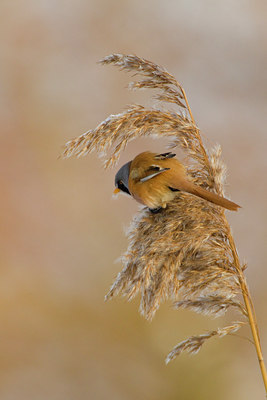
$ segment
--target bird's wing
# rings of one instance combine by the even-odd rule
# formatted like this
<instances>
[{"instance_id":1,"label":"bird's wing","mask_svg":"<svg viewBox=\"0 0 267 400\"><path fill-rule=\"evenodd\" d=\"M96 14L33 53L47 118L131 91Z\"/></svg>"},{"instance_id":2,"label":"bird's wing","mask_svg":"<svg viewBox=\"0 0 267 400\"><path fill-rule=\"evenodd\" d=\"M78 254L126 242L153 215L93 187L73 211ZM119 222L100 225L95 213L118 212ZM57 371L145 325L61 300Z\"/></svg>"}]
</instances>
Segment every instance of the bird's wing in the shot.
<instances>
[{"instance_id":1,"label":"bird's wing","mask_svg":"<svg viewBox=\"0 0 267 400\"><path fill-rule=\"evenodd\" d=\"M171 168L163 168L160 166L156 165L152 165L145 171L145 176L139 180L141 181L139 182L145 182L162 173L165 171L169 170Z\"/></svg>"},{"instance_id":2,"label":"bird's wing","mask_svg":"<svg viewBox=\"0 0 267 400\"><path fill-rule=\"evenodd\" d=\"M175 157L176 155L176 154L169 152L165 152L167 153L163 153L155 155L154 159L155 158L157 160L163 160Z\"/></svg>"}]
</instances>

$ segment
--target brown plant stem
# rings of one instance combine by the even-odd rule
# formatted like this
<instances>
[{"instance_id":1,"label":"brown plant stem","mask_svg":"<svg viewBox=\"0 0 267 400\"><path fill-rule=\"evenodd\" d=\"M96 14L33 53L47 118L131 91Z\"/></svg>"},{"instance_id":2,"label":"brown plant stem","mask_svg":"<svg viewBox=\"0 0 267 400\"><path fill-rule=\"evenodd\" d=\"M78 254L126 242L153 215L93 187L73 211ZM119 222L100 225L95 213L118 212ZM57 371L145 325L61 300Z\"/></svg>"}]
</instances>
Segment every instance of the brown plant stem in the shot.
<instances>
[{"instance_id":1,"label":"brown plant stem","mask_svg":"<svg viewBox=\"0 0 267 400\"><path fill-rule=\"evenodd\" d=\"M189 105L185 91L181 86L181 91L184 97L185 102L189 113L190 115L191 120L194 125L196 125L195 122L195 120L192 113L191 109Z\"/></svg>"},{"instance_id":2,"label":"brown plant stem","mask_svg":"<svg viewBox=\"0 0 267 400\"><path fill-rule=\"evenodd\" d=\"M238 277L244 301L251 330L253 339L253 343L255 347L262 376L265 388L266 393L267 395L267 372L263 357L260 340L259 332L254 307L249 290L248 286L245 279L240 263L235 244L230 228L229 223L224 215L225 222L228 227L229 233L228 238L234 261L238 275ZM192 123L196 126L194 118L190 107L187 98L186 94L183 88L181 88L184 98ZM204 147L200 138L201 147L205 154ZM197 127L196 129L196 133L199 134Z\"/></svg>"},{"instance_id":3,"label":"brown plant stem","mask_svg":"<svg viewBox=\"0 0 267 400\"><path fill-rule=\"evenodd\" d=\"M248 286L245 279L242 269L240 265L239 259L233 237L230 231L230 226L229 228L229 242L232 252L235 264L237 269L240 285L248 316L250 326L252 334L257 355L265 388L266 393L267 395L267 372L263 357L260 341L259 331L258 329L254 307L249 290Z\"/></svg>"}]
</instances>

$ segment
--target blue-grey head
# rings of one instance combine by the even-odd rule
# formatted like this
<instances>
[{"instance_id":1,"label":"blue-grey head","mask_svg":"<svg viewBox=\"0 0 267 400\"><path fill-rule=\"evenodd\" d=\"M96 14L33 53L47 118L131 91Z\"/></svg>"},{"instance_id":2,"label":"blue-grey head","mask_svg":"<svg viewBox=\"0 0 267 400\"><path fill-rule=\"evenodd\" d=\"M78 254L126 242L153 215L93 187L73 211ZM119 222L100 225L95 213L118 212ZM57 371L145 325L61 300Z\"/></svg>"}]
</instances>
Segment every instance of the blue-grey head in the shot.
<instances>
[{"instance_id":1,"label":"blue-grey head","mask_svg":"<svg viewBox=\"0 0 267 400\"><path fill-rule=\"evenodd\" d=\"M130 195L132 195L131 194L128 187L128 183L129 177L131 160L121 167L115 176L115 184L116 188L114 191L114 193L119 193L117 192L121 191Z\"/></svg>"}]
</instances>

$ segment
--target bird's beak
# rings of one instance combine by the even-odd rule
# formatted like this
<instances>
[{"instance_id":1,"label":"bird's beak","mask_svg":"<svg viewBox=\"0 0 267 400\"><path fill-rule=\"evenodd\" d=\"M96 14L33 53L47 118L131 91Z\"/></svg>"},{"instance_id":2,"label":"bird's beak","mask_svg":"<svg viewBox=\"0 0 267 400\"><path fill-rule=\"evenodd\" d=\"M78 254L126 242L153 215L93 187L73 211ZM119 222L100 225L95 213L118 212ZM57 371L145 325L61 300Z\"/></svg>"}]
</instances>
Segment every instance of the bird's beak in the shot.
<instances>
[{"instance_id":1,"label":"bird's beak","mask_svg":"<svg viewBox=\"0 0 267 400\"><path fill-rule=\"evenodd\" d=\"M112 193L114 194L118 194L121 190L119 188L115 188L114 192Z\"/></svg>"}]
</instances>

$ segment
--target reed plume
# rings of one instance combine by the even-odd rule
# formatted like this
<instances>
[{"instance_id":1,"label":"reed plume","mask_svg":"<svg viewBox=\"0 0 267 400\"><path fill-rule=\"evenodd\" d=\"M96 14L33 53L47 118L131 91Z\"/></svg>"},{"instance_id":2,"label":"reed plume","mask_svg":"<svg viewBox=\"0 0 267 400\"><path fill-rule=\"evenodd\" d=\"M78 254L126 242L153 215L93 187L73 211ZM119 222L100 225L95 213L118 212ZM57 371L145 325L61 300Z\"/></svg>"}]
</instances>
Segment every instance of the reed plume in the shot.
<instances>
[{"instance_id":1,"label":"reed plume","mask_svg":"<svg viewBox=\"0 0 267 400\"><path fill-rule=\"evenodd\" d=\"M264 382L267 387L267 376L260 345L255 313L244 274L245 264L241 266L229 224L222 208L192 195L180 192L164 211L154 215L145 207L134 217L128 232L129 247L121 259L123 267L106 296L107 300L119 294L125 296L130 300L140 292L140 312L146 319L152 319L161 302L170 299L176 309L185 308L207 315L218 317L233 308L242 319L228 326L203 334L191 337L178 344L168 355L166 361L168 362L184 351L191 353L197 353L205 342L212 337L222 337L237 331L245 322L250 324ZM224 195L225 166L221 158L221 150L218 145L209 151L204 146L199 130L196 125L184 90L174 77L162 68L147 60L131 55L112 54L99 61L103 64L113 64L142 78L129 84L130 89L157 89L156 98L165 104L165 108L146 108L140 105L133 105L126 110L116 115L111 115L94 129L68 142L65 147L63 155L67 157L84 155L94 151L104 158L105 168L113 166L118 162L120 155L130 141L139 137L153 135L170 137L169 148L180 147L190 160L187 172L193 182L202 187L220 195ZM171 103L177 106L177 112L166 110L166 103Z\"/></svg>"}]
</instances>

